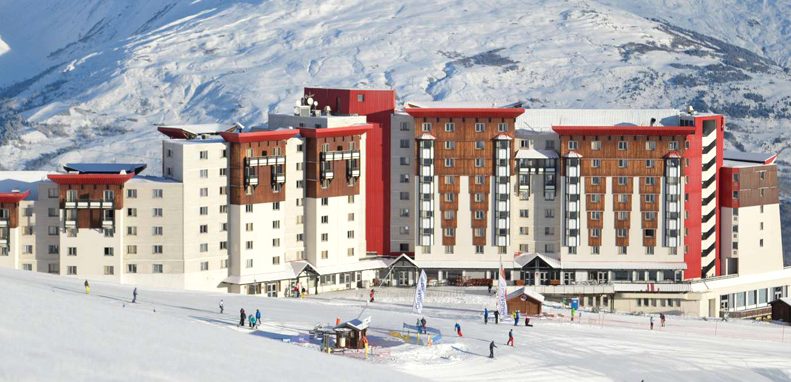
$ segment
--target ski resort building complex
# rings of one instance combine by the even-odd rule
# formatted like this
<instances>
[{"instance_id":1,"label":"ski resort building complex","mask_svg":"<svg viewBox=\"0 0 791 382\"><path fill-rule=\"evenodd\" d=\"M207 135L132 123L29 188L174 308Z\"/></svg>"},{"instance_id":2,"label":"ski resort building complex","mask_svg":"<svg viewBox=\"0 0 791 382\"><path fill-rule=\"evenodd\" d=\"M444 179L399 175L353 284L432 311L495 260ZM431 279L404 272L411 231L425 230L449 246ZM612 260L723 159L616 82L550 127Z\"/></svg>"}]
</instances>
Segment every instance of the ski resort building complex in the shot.
<instances>
[{"instance_id":1,"label":"ski resort building complex","mask_svg":"<svg viewBox=\"0 0 791 382\"><path fill-rule=\"evenodd\" d=\"M509 285L525 286L551 299L579 297L582 305L618 311L675 312L699 316L754 316L768 313L771 301L789 296L791 268L784 268L781 241L778 178L774 155L724 150L725 116L672 109L578 110L526 109L519 103L502 105L429 102L407 102L398 110L395 91L307 88L290 114L269 114L267 127L247 128L240 125L162 125L162 168L153 171L138 163L68 163L51 172L33 171L0 172L0 266L145 286L224 291L277 297L377 285L408 286L416 283L418 270L426 270L431 285L491 283L502 263Z\"/></svg>"}]
</instances>

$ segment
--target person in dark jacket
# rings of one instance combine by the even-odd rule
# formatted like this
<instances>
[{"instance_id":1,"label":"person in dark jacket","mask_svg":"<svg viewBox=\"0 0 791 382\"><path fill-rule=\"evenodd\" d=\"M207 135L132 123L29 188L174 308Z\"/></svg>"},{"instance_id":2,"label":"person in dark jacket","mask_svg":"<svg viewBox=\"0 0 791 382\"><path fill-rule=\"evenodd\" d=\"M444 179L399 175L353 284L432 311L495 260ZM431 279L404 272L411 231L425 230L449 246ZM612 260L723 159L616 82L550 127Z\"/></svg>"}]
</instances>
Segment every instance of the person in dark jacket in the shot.
<instances>
[{"instance_id":1,"label":"person in dark jacket","mask_svg":"<svg viewBox=\"0 0 791 382\"><path fill-rule=\"evenodd\" d=\"M374 302L375 293L374 289L371 289L369 295L370 299L369 302Z\"/></svg>"},{"instance_id":2,"label":"person in dark jacket","mask_svg":"<svg viewBox=\"0 0 791 382\"><path fill-rule=\"evenodd\" d=\"M506 345L510 345L510 346L514 347L514 339L512 329L510 329L508 335L508 340L506 344Z\"/></svg>"},{"instance_id":3,"label":"person in dark jacket","mask_svg":"<svg viewBox=\"0 0 791 382\"><path fill-rule=\"evenodd\" d=\"M240 326L244 327L245 325L246 314L244 309L242 307L240 310L240 321L239 326Z\"/></svg>"},{"instance_id":4,"label":"person in dark jacket","mask_svg":"<svg viewBox=\"0 0 791 382\"><path fill-rule=\"evenodd\" d=\"M484 315L484 324L488 324L488 315L489 313L487 308L484 308L483 317Z\"/></svg>"},{"instance_id":5,"label":"person in dark jacket","mask_svg":"<svg viewBox=\"0 0 791 382\"><path fill-rule=\"evenodd\" d=\"M526 316L525 317L525 326L529 327L533 327L532 326L530 323L530 318Z\"/></svg>"},{"instance_id":6,"label":"person in dark jacket","mask_svg":"<svg viewBox=\"0 0 791 382\"><path fill-rule=\"evenodd\" d=\"M223 314L224 310L224 303L222 299L221 299L219 303L219 305L220 313Z\"/></svg>"},{"instance_id":7,"label":"person in dark jacket","mask_svg":"<svg viewBox=\"0 0 791 382\"><path fill-rule=\"evenodd\" d=\"M518 310L514 312L514 326L518 326L519 319L520 315Z\"/></svg>"},{"instance_id":8,"label":"person in dark jacket","mask_svg":"<svg viewBox=\"0 0 791 382\"><path fill-rule=\"evenodd\" d=\"M427 334L427 325L426 327L427 322L423 316L420 321L422 328L424 334Z\"/></svg>"},{"instance_id":9,"label":"person in dark jacket","mask_svg":"<svg viewBox=\"0 0 791 382\"><path fill-rule=\"evenodd\" d=\"M456 321L454 328L457 333L458 336L461 337L463 336L462 333L460 324L457 322Z\"/></svg>"},{"instance_id":10,"label":"person in dark jacket","mask_svg":"<svg viewBox=\"0 0 791 382\"><path fill-rule=\"evenodd\" d=\"M496 348L495 342L493 341L491 341L489 347L490 353L489 358L494 358L494 348Z\"/></svg>"},{"instance_id":11,"label":"person in dark jacket","mask_svg":"<svg viewBox=\"0 0 791 382\"><path fill-rule=\"evenodd\" d=\"M494 311L495 324L499 324L499 311L497 310Z\"/></svg>"},{"instance_id":12,"label":"person in dark jacket","mask_svg":"<svg viewBox=\"0 0 791 382\"><path fill-rule=\"evenodd\" d=\"M136 303L136 299L138 292L137 293L137 288L135 287L133 291L133 298L132 303Z\"/></svg>"}]
</instances>

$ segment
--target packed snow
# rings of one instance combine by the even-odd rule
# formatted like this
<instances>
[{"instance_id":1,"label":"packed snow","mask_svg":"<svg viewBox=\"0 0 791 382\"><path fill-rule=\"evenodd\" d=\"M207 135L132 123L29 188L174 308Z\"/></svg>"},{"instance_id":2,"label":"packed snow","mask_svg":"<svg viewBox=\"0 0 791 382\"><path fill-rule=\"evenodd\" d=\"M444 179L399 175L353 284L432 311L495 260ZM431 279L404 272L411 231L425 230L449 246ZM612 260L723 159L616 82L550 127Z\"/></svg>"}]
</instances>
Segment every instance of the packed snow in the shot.
<instances>
[{"instance_id":1,"label":"packed snow","mask_svg":"<svg viewBox=\"0 0 791 382\"><path fill-rule=\"evenodd\" d=\"M791 328L775 324L741 321L718 322L669 316L667 326L648 330L648 317L584 312L581 321L570 322L567 309L551 304L544 307L549 317L531 320L533 327L513 326L511 320L483 325L482 307L494 308L494 297L477 288L429 288L423 315L411 312L413 289L379 288L374 304L367 302L367 291L354 290L290 299L165 290L138 290L137 303L131 304L133 286L94 282L87 296L81 279L11 270L0 270L0 306L5 307L0 318L0 338L9 350L0 359L0 380L258 380L308 377L312 380L355 380L398 381L423 379L456 381L509 380L522 377L530 380L657 381L671 380L710 381L738 380L775 381L791 379ZM369 357L355 351L338 354L323 354L309 332L318 324L371 316L369 338L372 348ZM442 331L442 340L430 347L411 343L416 333L402 330L403 324L413 325L418 318L426 317L428 327ZM263 318L258 329L238 328L240 307L250 313L260 308ZM495 359L488 358L489 341L496 341ZM515 347L504 345L511 328L515 338ZM458 321L464 337L457 337L452 328ZM219 314L219 300L224 299L225 313Z\"/></svg>"}]
</instances>

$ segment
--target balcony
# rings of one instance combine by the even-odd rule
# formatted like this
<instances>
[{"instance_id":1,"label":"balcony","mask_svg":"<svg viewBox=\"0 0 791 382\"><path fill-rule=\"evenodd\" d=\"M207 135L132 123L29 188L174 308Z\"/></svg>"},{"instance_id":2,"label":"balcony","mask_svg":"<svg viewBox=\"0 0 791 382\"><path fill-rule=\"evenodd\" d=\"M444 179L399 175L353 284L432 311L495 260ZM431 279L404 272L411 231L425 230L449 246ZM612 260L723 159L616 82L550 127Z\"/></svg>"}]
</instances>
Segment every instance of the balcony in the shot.
<instances>
[{"instance_id":1,"label":"balcony","mask_svg":"<svg viewBox=\"0 0 791 382\"><path fill-rule=\"evenodd\" d=\"M245 179L245 181L246 185L251 186L256 186L259 184L259 180L257 176L247 176Z\"/></svg>"},{"instance_id":2,"label":"balcony","mask_svg":"<svg viewBox=\"0 0 791 382\"><path fill-rule=\"evenodd\" d=\"M63 204L65 209L114 209L114 201L96 200L81 200L79 201L67 201Z\"/></svg>"},{"instance_id":3,"label":"balcony","mask_svg":"<svg viewBox=\"0 0 791 382\"><path fill-rule=\"evenodd\" d=\"M102 220L102 228L112 228L114 225L114 220L110 219L112 220Z\"/></svg>"},{"instance_id":4,"label":"balcony","mask_svg":"<svg viewBox=\"0 0 791 382\"><path fill-rule=\"evenodd\" d=\"M285 174L281 173L277 173L273 172L272 175L272 182L277 184L281 184L285 183Z\"/></svg>"},{"instance_id":5,"label":"balcony","mask_svg":"<svg viewBox=\"0 0 791 382\"><path fill-rule=\"evenodd\" d=\"M321 178L324 180L330 180L334 179L334 171L332 170L321 171Z\"/></svg>"},{"instance_id":6,"label":"balcony","mask_svg":"<svg viewBox=\"0 0 791 382\"><path fill-rule=\"evenodd\" d=\"M249 167L270 166L274 165L283 164L285 163L285 156L266 156L264 157L258 157L246 158L246 165Z\"/></svg>"},{"instance_id":7,"label":"balcony","mask_svg":"<svg viewBox=\"0 0 791 382\"><path fill-rule=\"evenodd\" d=\"M360 159L360 152L357 150L349 150L345 151L340 151L320 152L320 161L334 161L343 160Z\"/></svg>"},{"instance_id":8,"label":"balcony","mask_svg":"<svg viewBox=\"0 0 791 382\"><path fill-rule=\"evenodd\" d=\"M8 225L8 221L4 219L2 220L0 220L0 227L7 227Z\"/></svg>"}]
</instances>

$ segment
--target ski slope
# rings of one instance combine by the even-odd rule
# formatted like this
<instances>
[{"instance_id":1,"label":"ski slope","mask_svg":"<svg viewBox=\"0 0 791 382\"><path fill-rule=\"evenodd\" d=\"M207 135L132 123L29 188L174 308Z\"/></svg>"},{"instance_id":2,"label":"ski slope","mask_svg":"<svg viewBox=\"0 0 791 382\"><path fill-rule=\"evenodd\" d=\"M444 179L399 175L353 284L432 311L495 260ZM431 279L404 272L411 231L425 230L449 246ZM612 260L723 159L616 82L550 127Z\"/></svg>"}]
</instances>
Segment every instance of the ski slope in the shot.
<instances>
[{"instance_id":1,"label":"ski slope","mask_svg":"<svg viewBox=\"0 0 791 382\"><path fill-rule=\"evenodd\" d=\"M376 304L365 303L365 291L349 291L315 296L300 300L162 290L139 290L138 304L130 304L132 287L94 282L90 295L85 295L81 280L67 277L0 269L0 307L0 342L10 349L0 359L0 380L280 380L305 377L311 380L372 381L445 380L449 381L512 380L519 378L540 381L575 380L596 381L657 380L702 381L775 381L791 379L791 340L750 334L781 333L779 325L738 322L718 323L720 330L739 334L739 339L704 332L710 323L671 317L667 328L648 331L646 317L607 315L608 325L570 323L562 318L533 320L534 328L514 327L509 323L483 325L479 309L485 304L493 306L493 298L478 290L428 290L424 314L430 327L442 330L443 341L430 347L406 344L390 334L422 317L410 312L409 289L385 289L378 292ZM371 316L369 338L373 348L368 361L359 353L330 355L318 352L318 345L309 341L308 331L317 324ZM239 307L251 312L261 308L264 321L257 331L237 328ZM516 348L504 346L509 329L514 329ZM456 337L451 331L455 323L460 322L465 337ZM488 343L496 341L495 359L488 359ZM217 303L224 298L226 314L218 314Z\"/></svg>"}]
</instances>

